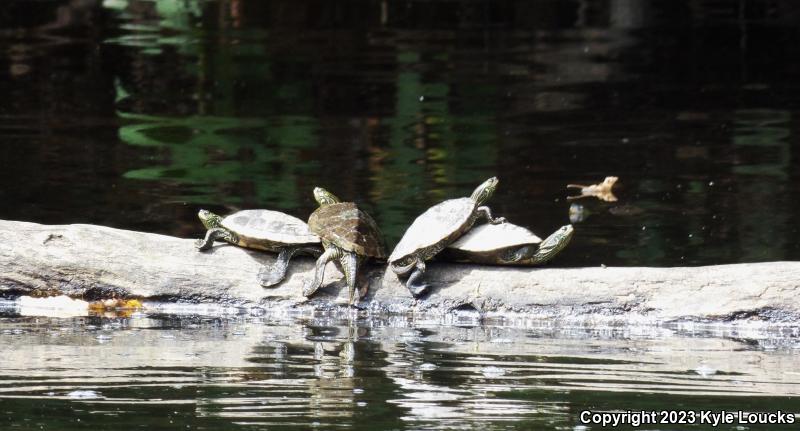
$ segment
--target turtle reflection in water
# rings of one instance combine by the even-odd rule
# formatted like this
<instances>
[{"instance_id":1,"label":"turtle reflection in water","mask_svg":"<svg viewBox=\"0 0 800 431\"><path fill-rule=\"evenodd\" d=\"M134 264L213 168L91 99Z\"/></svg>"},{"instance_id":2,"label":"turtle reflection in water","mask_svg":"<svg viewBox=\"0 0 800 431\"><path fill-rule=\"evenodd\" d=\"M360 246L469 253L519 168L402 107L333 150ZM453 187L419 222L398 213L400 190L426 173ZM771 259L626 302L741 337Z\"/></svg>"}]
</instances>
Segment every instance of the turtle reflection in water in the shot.
<instances>
[{"instance_id":1,"label":"turtle reflection in water","mask_svg":"<svg viewBox=\"0 0 800 431\"><path fill-rule=\"evenodd\" d=\"M573 235L575 229L570 225L562 226L543 241L529 230L523 227L506 222L494 225L488 224L475 227L444 250L441 259L463 262L486 264L515 265L537 265L550 260L566 247Z\"/></svg>"},{"instance_id":2,"label":"turtle reflection in water","mask_svg":"<svg viewBox=\"0 0 800 431\"><path fill-rule=\"evenodd\" d=\"M196 246L201 252L210 249L215 240L223 240L243 247L279 253L274 266L262 268L258 275L258 280L262 286L269 287L280 283L285 277L290 259L297 253L301 252L315 256L321 256L322 251L320 238L311 232L308 225L300 219L281 212L260 209L239 211L224 218L207 210L199 210L198 217L208 230L204 239L198 240Z\"/></svg>"},{"instance_id":3,"label":"turtle reflection in water","mask_svg":"<svg viewBox=\"0 0 800 431\"><path fill-rule=\"evenodd\" d=\"M320 206L309 218L309 226L312 232L320 237L325 251L317 260L314 279L312 283L304 287L303 294L308 297L318 290L322 283L326 264L332 259L344 275L349 291L349 302L352 306L356 299L355 295L359 265L368 258L385 259L386 255L382 234L374 220L365 212L361 210L352 202L341 202L336 196L324 189L317 187L314 191L314 197Z\"/></svg>"},{"instance_id":4,"label":"turtle reflection in water","mask_svg":"<svg viewBox=\"0 0 800 431\"><path fill-rule=\"evenodd\" d=\"M399 277L410 273L405 285L414 297L423 294L429 285L417 283L426 270L425 261L430 259L470 229L478 218L486 218L490 224L504 223L504 218L493 218L489 207L482 205L491 197L499 182L496 177L492 177L476 188L470 197L446 200L430 208L418 217L406 231L404 235L388 259L391 268Z\"/></svg>"}]
</instances>

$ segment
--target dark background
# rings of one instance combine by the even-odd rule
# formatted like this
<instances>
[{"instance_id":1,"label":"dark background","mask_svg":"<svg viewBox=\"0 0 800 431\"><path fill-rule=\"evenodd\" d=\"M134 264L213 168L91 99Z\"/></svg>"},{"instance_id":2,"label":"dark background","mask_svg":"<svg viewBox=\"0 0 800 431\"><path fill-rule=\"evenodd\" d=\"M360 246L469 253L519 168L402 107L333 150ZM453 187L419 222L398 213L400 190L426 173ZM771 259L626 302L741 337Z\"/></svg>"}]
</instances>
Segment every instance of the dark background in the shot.
<instances>
[{"instance_id":1,"label":"dark background","mask_svg":"<svg viewBox=\"0 0 800 431\"><path fill-rule=\"evenodd\" d=\"M634 265L696 265L800 258L797 115L800 75L800 3L792 1L277 1L5 0L0 15L0 218L55 224L90 223L191 237L203 234L195 213L202 207L225 213L243 208L277 208L305 219L315 206L310 190L317 184L363 206L378 220L391 246L418 214L442 199L466 195L488 176L498 175L502 183L489 205L499 214L544 236L569 221L566 183L598 183L607 175L620 176L614 203L586 197L577 201L588 215L576 227L575 239L552 266Z\"/></svg>"}]
</instances>

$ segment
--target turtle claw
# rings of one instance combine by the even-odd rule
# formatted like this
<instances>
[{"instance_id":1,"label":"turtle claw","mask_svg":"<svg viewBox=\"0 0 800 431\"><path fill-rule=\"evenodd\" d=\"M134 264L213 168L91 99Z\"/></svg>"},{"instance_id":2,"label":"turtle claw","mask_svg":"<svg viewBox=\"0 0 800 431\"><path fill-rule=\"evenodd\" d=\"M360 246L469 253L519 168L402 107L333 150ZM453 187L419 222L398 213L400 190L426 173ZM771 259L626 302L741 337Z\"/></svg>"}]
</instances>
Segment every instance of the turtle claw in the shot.
<instances>
[{"instance_id":1,"label":"turtle claw","mask_svg":"<svg viewBox=\"0 0 800 431\"><path fill-rule=\"evenodd\" d=\"M238 240L236 236L231 232L223 228L212 228L207 231L205 237L196 241L195 245L199 251L205 251L210 249L216 240L223 240L232 243L236 243Z\"/></svg>"},{"instance_id":2,"label":"turtle claw","mask_svg":"<svg viewBox=\"0 0 800 431\"><path fill-rule=\"evenodd\" d=\"M351 294L348 303L349 307L354 308L358 302L358 299L357 299L355 294L352 295Z\"/></svg>"},{"instance_id":3,"label":"turtle claw","mask_svg":"<svg viewBox=\"0 0 800 431\"><path fill-rule=\"evenodd\" d=\"M264 287L269 287L274 286L282 282L286 277L289 261L296 252L300 250L300 248L292 247L282 247L274 265L262 267L258 275L259 283Z\"/></svg>"},{"instance_id":4,"label":"turtle claw","mask_svg":"<svg viewBox=\"0 0 800 431\"><path fill-rule=\"evenodd\" d=\"M498 217L489 221L490 224L497 224L506 223L507 221L508 220L504 217Z\"/></svg>"},{"instance_id":5,"label":"turtle claw","mask_svg":"<svg viewBox=\"0 0 800 431\"><path fill-rule=\"evenodd\" d=\"M360 299L366 297L369 291L369 282L364 282L366 283L362 283L361 287L358 289L358 293Z\"/></svg>"},{"instance_id":6,"label":"turtle claw","mask_svg":"<svg viewBox=\"0 0 800 431\"><path fill-rule=\"evenodd\" d=\"M369 292L369 288L370 286L368 280L361 283L359 287L354 288L350 293L349 304L351 307L360 309L359 305L360 305L362 300L366 297Z\"/></svg>"},{"instance_id":7,"label":"turtle claw","mask_svg":"<svg viewBox=\"0 0 800 431\"><path fill-rule=\"evenodd\" d=\"M304 285L302 292L304 296L308 297L312 295L321 287L324 277L325 265L337 255L337 248L325 249L327 250L316 260L314 278L311 283Z\"/></svg>"},{"instance_id":8,"label":"turtle claw","mask_svg":"<svg viewBox=\"0 0 800 431\"><path fill-rule=\"evenodd\" d=\"M308 297L312 295L318 290L319 286L315 287L312 285L304 285L302 291L303 296Z\"/></svg>"},{"instance_id":9,"label":"turtle claw","mask_svg":"<svg viewBox=\"0 0 800 431\"><path fill-rule=\"evenodd\" d=\"M200 251L205 251L211 248L211 244L206 241L203 239L199 239L195 241L195 247Z\"/></svg>"},{"instance_id":10,"label":"turtle claw","mask_svg":"<svg viewBox=\"0 0 800 431\"><path fill-rule=\"evenodd\" d=\"M283 281L284 277L272 271L267 268L263 268L259 271L258 278L259 282L262 287L272 287L278 284Z\"/></svg>"},{"instance_id":11,"label":"turtle claw","mask_svg":"<svg viewBox=\"0 0 800 431\"><path fill-rule=\"evenodd\" d=\"M406 281L405 285L414 298L417 298L426 292L429 286L428 284L422 283L419 282L423 275L426 269L426 266L424 260L417 258L413 270Z\"/></svg>"},{"instance_id":12,"label":"turtle claw","mask_svg":"<svg viewBox=\"0 0 800 431\"><path fill-rule=\"evenodd\" d=\"M430 286L429 284L421 284L423 285L413 286L407 286L408 289L412 295L415 299L418 298L427 292Z\"/></svg>"}]
</instances>

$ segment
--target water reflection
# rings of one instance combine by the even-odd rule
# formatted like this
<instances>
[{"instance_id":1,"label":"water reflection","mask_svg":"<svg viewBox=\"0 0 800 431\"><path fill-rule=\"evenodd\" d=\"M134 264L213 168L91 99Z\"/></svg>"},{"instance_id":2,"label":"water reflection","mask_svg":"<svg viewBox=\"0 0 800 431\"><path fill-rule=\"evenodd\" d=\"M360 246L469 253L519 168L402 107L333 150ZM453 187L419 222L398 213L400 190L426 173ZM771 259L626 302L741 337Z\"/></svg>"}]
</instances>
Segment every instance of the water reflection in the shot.
<instances>
[{"instance_id":1,"label":"water reflection","mask_svg":"<svg viewBox=\"0 0 800 431\"><path fill-rule=\"evenodd\" d=\"M745 339L731 329L726 337L695 337L685 330L660 328L581 329L532 326L527 329L498 326L461 327L411 324L378 320L340 321L322 318L301 323L268 318L182 317L138 314L126 319L80 318L71 319L5 318L0 321L0 345L5 353L0 361L0 393L5 413L19 429L36 429L81 419L81 425L104 427L133 420L162 429L164 416L192 427L248 425L251 429L271 429L275 426L368 429L516 428L554 428L577 425L577 412L585 408L646 409L667 399L686 406L720 409L746 406L750 411L797 409L796 397L800 396L800 375L796 374L798 334ZM49 414L45 417L29 414L31 399ZM170 413L159 418L157 409Z\"/></svg>"},{"instance_id":2,"label":"water reflection","mask_svg":"<svg viewBox=\"0 0 800 431\"><path fill-rule=\"evenodd\" d=\"M735 150L733 172L746 179L741 183L739 191L741 194L740 207L762 208L766 205L789 205L783 191L792 188L789 176L791 161L790 127L791 113L784 111L762 110L746 110L738 112L735 118L733 143ZM766 219L762 211L742 211L740 228L743 248L748 259L761 260L780 259L787 246L787 237L780 231L780 226L788 226L790 222L785 213L777 213Z\"/></svg>"},{"instance_id":3,"label":"water reflection","mask_svg":"<svg viewBox=\"0 0 800 431\"><path fill-rule=\"evenodd\" d=\"M314 162L301 161L301 151L314 145L314 122L308 118L273 118L268 121L205 116L173 119L161 117L149 117L119 113L122 118L134 120L138 123L119 127L120 139L131 145L160 148L167 151L155 166L128 171L122 176L132 179L182 182L189 186L190 194L173 197L181 201L197 204L212 204L261 205L289 209L299 207L298 199L303 193L296 188L299 182L318 165ZM279 143L280 151L269 145L262 145L263 141ZM290 166L293 168L270 171L269 166ZM247 187L243 194L237 187ZM244 195L249 199L243 202Z\"/></svg>"},{"instance_id":4,"label":"water reflection","mask_svg":"<svg viewBox=\"0 0 800 431\"><path fill-rule=\"evenodd\" d=\"M441 199L467 194L480 179L497 174L503 182L492 203L498 213L544 233L567 223L570 209L562 186L571 182L589 183L612 173L624 179L615 203L581 201L586 215L571 246L553 263L565 266L706 264L800 258L800 245L782 240L795 234L797 175L792 149L797 47L776 41L797 39L794 2L686 2L676 6L659 1L563 2L314 2L96 0L24 2L12 0L0 17L3 66L0 93L7 102L0 111L0 159L7 161L0 173L0 195L6 203L0 217L54 223L87 222L195 237L202 229L194 217L199 206L222 212L248 207L274 207L304 218L315 206L309 191L319 184L361 204L380 222L391 244L417 214Z\"/></svg>"},{"instance_id":5,"label":"water reflection","mask_svg":"<svg viewBox=\"0 0 800 431\"><path fill-rule=\"evenodd\" d=\"M553 264L567 266L622 265L686 265L800 258L797 222L798 166L794 152L798 71L798 4L790 1L665 2L649 0L578 1L330 2L231 0L47 0L35 2L8 0L0 12L0 161L0 217L50 223L94 223L195 238L203 231L195 216L199 205L220 212L237 208L274 207L305 218L315 206L309 191L318 184L361 203L379 222L392 243L416 215L443 198L467 195L481 179L498 174L502 184L491 203L495 212L540 232L552 232L572 215L577 221L575 239ZM593 331L535 326L524 330L455 321L452 327L423 322L312 320L302 324L259 318L181 318L137 314L130 318L55 319L10 317L0 318L0 397L4 419L22 429L64 429L186 426L211 429L292 427L302 429L576 428L580 409L660 409L666 404L731 410L746 404L751 411L798 410L797 331L763 339L731 331L720 334L674 329ZM611 173L621 176L614 203L585 198L571 213L564 184L596 181Z\"/></svg>"}]
</instances>

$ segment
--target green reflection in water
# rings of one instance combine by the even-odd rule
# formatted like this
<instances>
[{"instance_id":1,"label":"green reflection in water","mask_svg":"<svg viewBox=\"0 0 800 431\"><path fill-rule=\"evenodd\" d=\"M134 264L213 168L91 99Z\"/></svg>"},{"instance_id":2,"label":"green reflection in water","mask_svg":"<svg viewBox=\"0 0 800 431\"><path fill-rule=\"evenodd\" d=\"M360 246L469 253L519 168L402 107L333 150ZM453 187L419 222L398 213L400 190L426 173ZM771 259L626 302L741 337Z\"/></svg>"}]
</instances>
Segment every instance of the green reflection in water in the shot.
<instances>
[{"instance_id":1,"label":"green reflection in water","mask_svg":"<svg viewBox=\"0 0 800 431\"><path fill-rule=\"evenodd\" d=\"M190 78L195 115L186 117L136 114L121 108L117 115L128 123L119 129L119 139L131 145L157 149L159 156L148 166L125 173L125 178L175 183L191 191L177 198L192 203L268 205L283 208L297 207L299 198L307 199L307 193L297 186L301 179L313 180L322 162L330 157L319 149L319 121L312 116L316 105L313 77L274 76L273 70L302 70L308 66L295 57L273 58L268 54L269 40L263 30L225 27L226 18L211 20L226 28L203 34L204 13L211 15L221 12L200 2L188 2L181 6L156 4L155 11L159 19L148 22L127 16L127 8L117 10L121 18L132 23L124 29L130 33L107 42L134 48L137 53L171 47L183 60L175 62ZM443 77L423 75L418 66L425 62L420 52L401 47L396 54L395 96L393 116L373 118L364 123L381 131L381 140L370 147L369 191L375 214L391 240L399 238L418 210L446 198L467 195L476 185L495 173L497 154L496 108L484 102L487 94L497 94L497 83L455 86ZM117 102L122 108L127 100L161 103L161 98L128 90L117 84ZM327 160L345 170L353 161ZM444 62L448 53L426 53ZM458 112L454 112L454 90L456 98ZM250 114L239 118L241 112Z\"/></svg>"},{"instance_id":2,"label":"green reflection in water","mask_svg":"<svg viewBox=\"0 0 800 431\"><path fill-rule=\"evenodd\" d=\"M780 260L786 258L788 220L786 211L774 211L775 205L787 204L784 194L788 187L791 158L790 136L791 113L787 111L763 110L741 110L736 112L733 143L739 163L731 169L741 179L738 189L739 197L737 201L739 206L738 214L741 220L739 225L742 256L747 260Z\"/></svg>"},{"instance_id":3,"label":"green reflection in water","mask_svg":"<svg viewBox=\"0 0 800 431\"><path fill-rule=\"evenodd\" d=\"M373 156L382 161L381 168L373 173L373 195L380 203L378 207L384 232L390 240L398 240L415 215L406 213L409 207L422 207L461 194L467 194L486 177L494 175L493 169L497 157L496 132L486 106L476 106L470 115L460 116L453 113L450 105L451 85L445 82L425 82L419 72L413 70L412 66L421 63L419 52L402 51L397 54L396 60L401 69L396 78L395 116L381 120L382 125L388 126L388 148ZM453 190L453 185L458 185L460 190ZM446 58L446 54L441 54L439 58Z\"/></svg>"},{"instance_id":4,"label":"green reflection in water","mask_svg":"<svg viewBox=\"0 0 800 431\"><path fill-rule=\"evenodd\" d=\"M791 118L791 113L787 111L763 110L741 110L736 113L735 122L735 134L732 141L744 162L733 167L733 172L737 174L754 175L767 175L784 179L788 178L788 170L791 160L791 152L788 140L791 135L789 125Z\"/></svg>"},{"instance_id":5,"label":"green reflection in water","mask_svg":"<svg viewBox=\"0 0 800 431\"><path fill-rule=\"evenodd\" d=\"M173 0L155 0L157 14L162 18L160 23L163 27L184 30L191 28L194 21L202 16L202 4L208 1L192 0L177 1Z\"/></svg>"},{"instance_id":6,"label":"green reflection in water","mask_svg":"<svg viewBox=\"0 0 800 431\"><path fill-rule=\"evenodd\" d=\"M379 207L380 218L385 234L392 239L398 239L404 230L399 227L409 225L403 210L406 207L403 202L414 202L419 194L424 192L427 179L424 166L424 135L419 129L422 115L420 99L423 89L419 72L398 72L396 79L397 96L395 102L395 116L381 121L389 128L388 150L382 152L381 157L385 159L385 163L373 176L374 195L384 204ZM399 65L419 62L418 53L404 52L397 55Z\"/></svg>"},{"instance_id":7,"label":"green reflection in water","mask_svg":"<svg viewBox=\"0 0 800 431\"><path fill-rule=\"evenodd\" d=\"M119 128L119 138L130 145L161 148L167 155L154 166L130 171L124 174L125 178L146 180L175 181L189 186L193 193L180 198L193 203L240 204L245 193L259 203L268 203L283 208L295 208L299 203L297 185L300 178L306 176L318 167L316 163L301 160L302 149L315 146L316 122L312 118L299 116L274 117L269 120L206 116L194 116L183 118L170 118L118 112L121 118L137 122ZM222 185L237 186L238 190L223 190Z\"/></svg>"},{"instance_id":8,"label":"green reflection in water","mask_svg":"<svg viewBox=\"0 0 800 431\"><path fill-rule=\"evenodd\" d=\"M198 42L202 38L203 28L195 25L202 16L203 12L202 7L206 1L196 0L155 0L154 5L158 20L157 25L138 23L121 26L132 33L105 41L109 43L140 48L141 54L155 55L162 54L164 46L170 46L175 47L181 55L198 55ZM131 2L124 0L107 0L102 3L105 8L124 15ZM176 35L174 31L180 32Z\"/></svg>"},{"instance_id":9,"label":"green reflection in water","mask_svg":"<svg viewBox=\"0 0 800 431\"><path fill-rule=\"evenodd\" d=\"M142 114L118 110L117 115L127 123L118 130L119 139L130 145L157 149L158 153L150 166L126 172L124 178L176 183L190 192L174 198L191 203L268 205L283 208L295 208L298 204L298 181L317 169L317 162L301 160L302 150L316 146L318 125L317 120L305 114L311 109L310 86L305 82L271 82L270 63L263 45L264 34L260 31L221 32L219 37L209 37L201 24L208 1L169 1L155 1L156 20L148 21L128 15L129 2L111 2L103 4L129 23L122 27L129 33L105 42L135 49L138 54L161 54L164 47L173 47L178 55L191 60L178 63L194 81L193 94L197 114L184 117ZM258 103L258 112L266 108L270 114L263 117L241 117L236 114L246 102ZM117 79L116 102L120 104L130 98L135 100L144 96L134 91L128 92ZM254 95L238 94L234 85L239 82L268 90ZM292 102L292 111L280 110L288 97ZM237 42L232 44L228 36L236 36Z\"/></svg>"}]
</instances>

